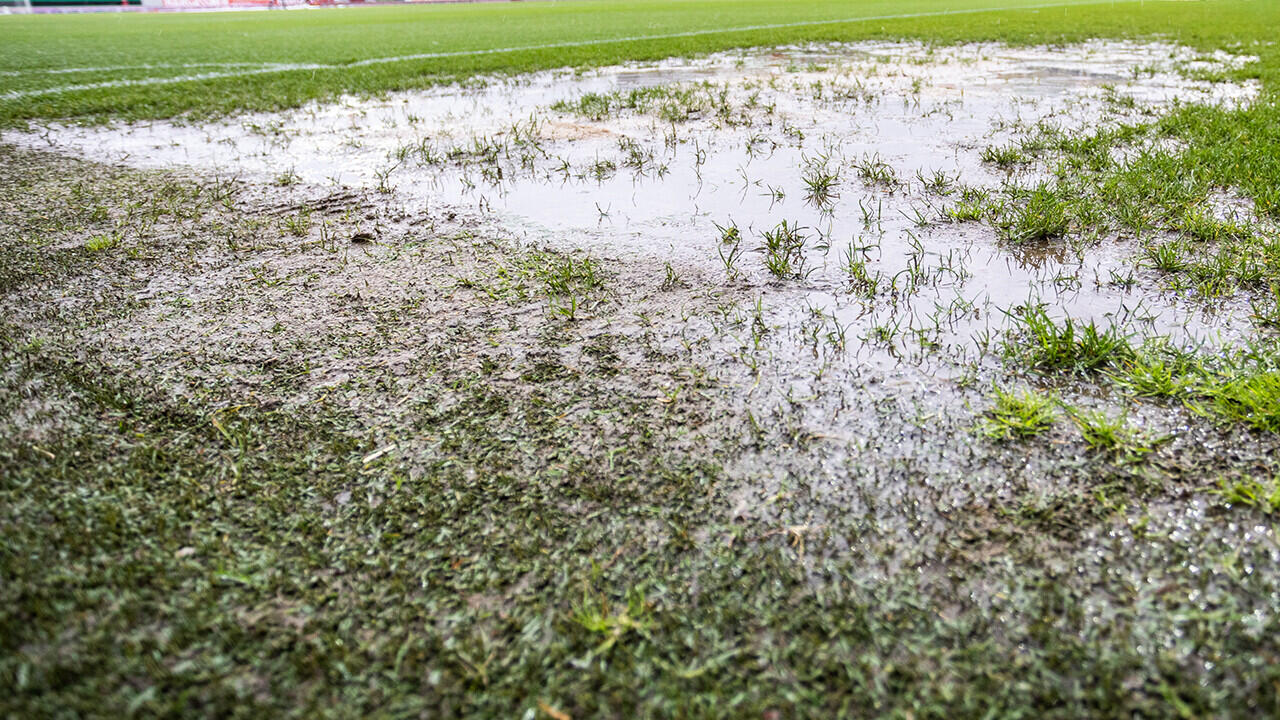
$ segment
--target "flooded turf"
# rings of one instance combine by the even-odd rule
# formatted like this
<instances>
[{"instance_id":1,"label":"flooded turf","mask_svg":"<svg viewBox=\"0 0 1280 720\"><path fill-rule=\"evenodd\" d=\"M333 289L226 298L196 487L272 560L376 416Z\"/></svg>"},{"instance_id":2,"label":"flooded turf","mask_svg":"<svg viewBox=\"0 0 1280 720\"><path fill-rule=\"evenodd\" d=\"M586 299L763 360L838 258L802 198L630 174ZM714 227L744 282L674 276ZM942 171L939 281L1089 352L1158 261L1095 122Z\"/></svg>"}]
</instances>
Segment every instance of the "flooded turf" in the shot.
<instances>
[{"instance_id":1,"label":"flooded turf","mask_svg":"<svg viewBox=\"0 0 1280 720\"><path fill-rule=\"evenodd\" d=\"M222 177L396 191L395 209L431 217L465 208L481 212L488 228L521 241L666 264L701 284L759 286L780 301L805 300L829 310L858 337L887 321L858 301L848 303L850 272L878 288L892 284L905 305L892 311L905 317L936 316L928 329L935 344L967 346L974 332L1001 330L998 310L1036 299L1085 320L1137 313L1155 334L1174 332L1201 340L1239 336L1232 313L1207 315L1154 296L1136 300L1112 279L1130 277L1135 246L1125 238L1105 237L1099 243L1036 243L1001 249L994 227L974 221L981 201L1004 186L1036 187L1045 169L1009 145L1030 131L1064 136L1147 117L1180 102L1239 103L1254 97L1256 87L1188 80L1182 73L1223 71L1249 60L1223 54L1209 58L1168 46L1097 43L1059 49L1013 49L994 46L947 48L884 44L782 50L571 74L559 72L456 88L195 126L159 123L125 129L54 129L43 135L57 147L142 167L190 166ZM787 250L769 254L764 237L786 222Z\"/></svg>"},{"instance_id":2,"label":"flooded turf","mask_svg":"<svg viewBox=\"0 0 1280 720\"><path fill-rule=\"evenodd\" d=\"M1217 481L1274 472L1270 441L1256 412L1235 425L1212 419L1230 381L1194 359L1224 357L1259 335L1259 292L1211 291L1204 282L1174 286L1190 262L1161 248L1184 240L1167 222L1081 184L1127 178L1107 163L1152 162L1178 150L1175 140L1134 129L1190 103L1237 108L1255 100L1257 86L1209 80L1250 60L1162 45L1097 42L1058 48L868 44L779 49L580 73L557 72L199 125L162 123L5 134L23 163L45 148L103 163L194 174L172 182L199 185L200 212L143 223L145 200L105 203L102 219L120 229L92 235L90 252L136 253L75 282L17 283L4 308L27 345L62 345L174 402L208 405L217 430L245 407L305 415L321 405L361 430L362 478L385 465L415 482L452 467L463 487L486 472L518 478L572 477L580 459L598 481L640 436L646 458L623 486L674 456L720 467L716 482L669 494L698 508L685 517L678 506L615 521L641 547L699 547L685 589L695 601L703 560L744 547L777 547L795 566L797 585L819 595L846 583L910 587L944 623L979 611L1017 637L1025 623L1103 643L1118 626L1134 638L1133 655L1211 678L1216 660L1189 636L1199 614L1232 607L1234 643L1273 625L1280 555L1272 528L1251 516L1222 521ZM1228 239L1275 239L1275 227L1229 187L1187 201L1176 221ZM373 513L395 494L384 478L335 481L307 500L322 514ZM70 413L37 393L8 412L8 427L39 447L64 429ZM545 569L501 576L467 600L470 611L509 607ZM603 490L546 500L569 522L618 512L620 499ZM1059 587L1071 612L1051 619L1045 587ZM87 240L71 234L55 252L79 251ZM1072 143L1113 132L1099 150Z\"/></svg>"},{"instance_id":3,"label":"flooded turf","mask_svg":"<svg viewBox=\"0 0 1280 720\"><path fill-rule=\"evenodd\" d=\"M706 348L700 361L733 382L738 415L799 414L805 432L838 441L892 433L874 406L885 398L926 418L943 411L970 415L964 386L989 381L994 344L1009 331L1018 308L1047 306L1054 316L1169 340L1178 347L1215 347L1238 341L1253 328L1247 303L1205 304L1181 294L1158 292L1154 273L1139 266L1141 248L1130 233L1062 227L1024 242L1010 242L990 216L992 199L1018 204L1017 190L1041 188L1051 173L1020 147L1139 121L1183 103L1248 103L1257 87L1187 79L1240 66L1250 58L1196 53L1164 45L1097 42L1064 48L871 44L783 49L570 74L559 72L249 118L209 125L152 124L122 129L55 128L42 136L55 146L97 159L153 168L188 166L210 175L276 187L283 198L293 185L360 189L373 210L353 229L374 243L363 255L398 257L401 251L376 245L398 218L429 227L462 212L472 228L534 247L588 252L623 265L634 278L617 284L670 316L665 333ZM382 294L429 278L393 261L381 261ZM442 281L485 291L499 281L481 265ZM951 473L929 433L913 443L927 447L929 472ZM150 295L219 283L184 273L177 286L154 286ZM1221 203L1220 211L1244 223L1254 219L1243 206ZM263 267L286 278L306 267ZM965 454L969 439L960 434L955 451ZM305 308L292 288L280 295ZM306 201L285 205L306 216ZM248 322L234 332L257 333Z\"/></svg>"},{"instance_id":4,"label":"flooded turf","mask_svg":"<svg viewBox=\"0 0 1280 720\"><path fill-rule=\"evenodd\" d=\"M572 74L559 72L205 125L152 124L126 128L56 128L25 141L146 168L188 167L231 184L255 183L258 204L296 224L298 238L246 265L193 262L153 276L137 299L143 306L101 333L128 364L143 362L162 378L171 358L213 352L224 359L205 379L247 389L270 379L256 364L281 353L281 339L329 338L330 346L305 352L305 396L368 381L384 368L395 378L475 311L507 293L512 269L466 246L475 235L608 260L613 317L593 331L589 319L576 326L584 339L602 331L647 338L663 351L679 350L718 386L724 421L755 440L736 453L728 469L740 478L731 513L774 516L805 528L852 517L873 524L881 541L857 543L868 571L936 557L952 512L1027 493L1052 495L1071 483L1078 460L1049 446L1013 466L974 436L992 381L1006 381L1000 345L1019 326L1020 309L1046 306L1053 317L1117 328L1136 345L1145 337L1209 351L1247 338L1252 326L1247 302L1204 304L1185 294L1162 292L1131 233L1077 229L1010 243L982 205L1014 188L1038 188L1052 175L1021 146L1142 120L1181 103L1237 104L1250 101L1257 87L1188 79L1188 74L1220 72L1249 60L1224 54L1205 58L1177 47L1099 42L1064 48L871 44L775 50ZM420 302L425 287L439 298L424 325L399 317L395 339L352 350L380 328L376 316ZM418 229L453 236L470 263L426 264L411 238ZM572 288L543 309L553 318L576 320L597 300ZM1147 411L1132 418L1152 437L1178 436L1183 414ZM404 419L348 388L349 409L391 428ZM508 354L537 352L528 330L501 341ZM344 268L314 276L327 243ZM584 343L561 348L560 363L581 364ZM1222 204L1228 220L1255 221L1239 204ZM512 329L539 326L528 315L508 315ZM668 392L678 397L681 380L671 377ZM794 498L786 511L768 499ZM1076 403L1099 405L1088 391Z\"/></svg>"}]
</instances>

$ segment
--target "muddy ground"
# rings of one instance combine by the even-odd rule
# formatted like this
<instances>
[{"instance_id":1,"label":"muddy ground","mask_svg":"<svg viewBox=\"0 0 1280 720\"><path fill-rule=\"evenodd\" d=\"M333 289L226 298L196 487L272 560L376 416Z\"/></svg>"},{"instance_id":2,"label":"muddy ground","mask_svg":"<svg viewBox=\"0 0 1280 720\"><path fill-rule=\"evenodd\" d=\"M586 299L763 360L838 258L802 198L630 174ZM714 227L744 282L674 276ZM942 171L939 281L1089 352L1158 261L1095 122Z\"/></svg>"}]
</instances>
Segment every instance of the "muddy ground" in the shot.
<instances>
[{"instance_id":1,"label":"muddy ground","mask_svg":"<svg viewBox=\"0 0 1280 720\"><path fill-rule=\"evenodd\" d=\"M3 499L6 710L425 715L752 715L1049 713L1056 716L1275 712L1277 582L1274 358L1267 354L1266 287L1228 260L1276 239L1274 223L1235 188L1190 182L1176 199L1128 194L1134 169L1183 149L1177 137L1148 128L1186 103L1247 105L1258 89L1218 77L1249 58L1205 57L1171 46L1098 44L1061 49L884 45L790 49L573 75L561 73L200 126L61 128L5 136L0 203ZM1232 268L1211 277L1193 269L1213 252Z\"/></svg>"}]
</instances>

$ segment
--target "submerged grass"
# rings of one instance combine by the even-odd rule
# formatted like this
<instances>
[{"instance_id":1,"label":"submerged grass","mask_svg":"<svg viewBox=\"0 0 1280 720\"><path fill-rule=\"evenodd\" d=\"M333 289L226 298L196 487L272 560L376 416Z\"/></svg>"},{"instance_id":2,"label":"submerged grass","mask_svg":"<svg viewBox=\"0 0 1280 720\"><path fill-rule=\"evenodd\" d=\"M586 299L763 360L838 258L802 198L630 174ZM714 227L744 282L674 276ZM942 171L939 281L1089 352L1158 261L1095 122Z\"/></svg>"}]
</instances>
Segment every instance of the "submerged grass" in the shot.
<instances>
[{"instance_id":1,"label":"submerged grass","mask_svg":"<svg viewBox=\"0 0 1280 720\"><path fill-rule=\"evenodd\" d=\"M804 228L784 220L773 228L762 232L765 268L778 280L788 280L803 279L807 274L805 267L806 257L805 252L806 234Z\"/></svg>"},{"instance_id":2,"label":"submerged grass","mask_svg":"<svg viewBox=\"0 0 1280 720\"><path fill-rule=\"evenodd\" d=\"M735 116L728 98L728 86L704 82L681 85L659 85L609 93L587 93L572 101L564 100L554 103L551 109L561 112L578 114L596 121L604 120L624 112L652 115L668 123L681 123L705 114L713 116L723 125L730 126L746 122L741 116Z\"/></svg>"}]
</instances>

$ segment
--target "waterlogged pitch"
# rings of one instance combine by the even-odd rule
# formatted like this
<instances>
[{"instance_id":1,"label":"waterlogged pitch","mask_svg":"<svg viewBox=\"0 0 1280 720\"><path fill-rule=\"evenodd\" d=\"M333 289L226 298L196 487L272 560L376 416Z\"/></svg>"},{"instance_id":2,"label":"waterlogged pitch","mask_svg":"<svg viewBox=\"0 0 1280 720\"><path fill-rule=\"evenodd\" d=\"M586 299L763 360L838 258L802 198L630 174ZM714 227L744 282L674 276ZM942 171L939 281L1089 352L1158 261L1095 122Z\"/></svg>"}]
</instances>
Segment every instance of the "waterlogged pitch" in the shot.
<instances>
[{"instance_id":1,"label":"waterlogged pitch","mask_svg":"<svg viewBox=\"0 0 1280 720\"><path fill-rule=\"evenodd\" d=\"M0 532L0 680L5 714L589 717L1271 716L1279 712L1280 476L1275 453L1280 425L1280 52L1267 34L1280 20L1274 4L1211 1L986 9L974 4L539 3L170 17L0 18L16 42L3 52L0 230Z\"/></svg>"}]
</instances>

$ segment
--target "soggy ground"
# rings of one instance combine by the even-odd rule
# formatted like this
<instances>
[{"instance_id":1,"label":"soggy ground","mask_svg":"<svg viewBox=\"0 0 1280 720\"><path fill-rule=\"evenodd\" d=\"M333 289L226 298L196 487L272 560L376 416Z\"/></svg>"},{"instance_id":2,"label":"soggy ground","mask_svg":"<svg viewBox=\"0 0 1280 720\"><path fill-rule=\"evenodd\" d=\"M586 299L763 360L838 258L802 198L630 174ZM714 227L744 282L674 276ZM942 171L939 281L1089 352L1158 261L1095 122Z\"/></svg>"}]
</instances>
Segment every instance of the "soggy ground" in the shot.
<instances>
[{"instance_id":1,"label":"soggy ground","mask_svg":"<svg viewBox=\"0 0 1280 720\"><path fill-rule=\"evenodd\" d=\"M1178 119L1251 107L1260 85L1225 80L1255 57L1103 41L1050 49L874 43L785 48L576 73L553 72L211 123L46 128L5 135L3 215L4 443L7 559L16 574L3 630L22 641L2 667L24 703L110 703L156 710L322 708L400 713L785 715L1058 712L1061 716L1275 711L1277 565L1274 433L1280 429L1280 373L1269 338L1280 321L1280 240L1267 198L1196 169L1197 140Z\"/></svg>"}]
</instances>

